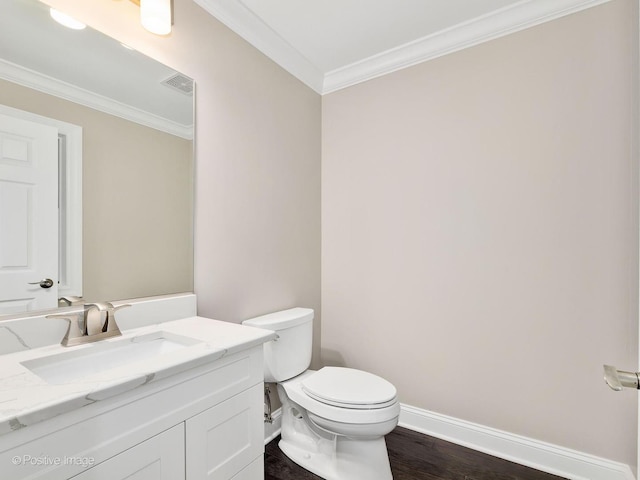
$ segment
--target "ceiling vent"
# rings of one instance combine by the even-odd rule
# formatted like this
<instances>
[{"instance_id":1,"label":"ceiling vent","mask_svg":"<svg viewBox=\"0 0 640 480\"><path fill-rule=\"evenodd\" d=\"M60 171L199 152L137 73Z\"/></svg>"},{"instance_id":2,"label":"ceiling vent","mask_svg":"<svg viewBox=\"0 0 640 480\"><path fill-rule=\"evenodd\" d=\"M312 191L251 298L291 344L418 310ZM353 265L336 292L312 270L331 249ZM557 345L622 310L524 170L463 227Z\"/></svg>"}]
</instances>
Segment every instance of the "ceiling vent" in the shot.
<instances>
[{"instance_id":1,"label":"ceiling vent","mask_svg":"<svg viewBox=\"0 0 640 480\"><path fill-rule=\"evenodd\" d=\"M162 81L161 83L166 86L183 94L190 96L193 94L194 83L192 79L180 73L176 73L176 74Z\"/></svg>"}]
</instances>

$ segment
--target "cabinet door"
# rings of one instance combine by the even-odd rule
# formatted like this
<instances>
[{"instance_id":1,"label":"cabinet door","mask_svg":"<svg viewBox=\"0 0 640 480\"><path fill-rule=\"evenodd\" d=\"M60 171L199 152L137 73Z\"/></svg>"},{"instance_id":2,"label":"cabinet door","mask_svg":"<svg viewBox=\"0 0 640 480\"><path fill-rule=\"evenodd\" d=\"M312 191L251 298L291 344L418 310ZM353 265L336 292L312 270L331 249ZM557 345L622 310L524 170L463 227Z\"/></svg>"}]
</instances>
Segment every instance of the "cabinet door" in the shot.
<instances>
[{"instance_id":1,"label":"cabinet door","mask_svg":"<svg viewBox=\"0 0 640 480\"><path fill-rule=\"evenodd\" d=\"M73 477L74 480L181 480L185 480L184 433L184 424L181 423L111 458L80 474Z\"/></svg>"},{"instance_id":2,"label":"cabinet door","mask_svg":"<svg viewBox=\"0 0 640 480\"><path fill-rule=\"evenodd\" d=\"M263 454L264 449L263 402L263 385L259 384L191 418L186 421L186 452L187 480L228 480ZM261 475L255 476L255 480L262 479Z\"/></svg>"},{"instance_id":3,"label":"cabinet door","mask_svg":"<svg viewBox=\"0 0 640 480\"><path fill-rule=\"evenodd\" d=\"M264 456L262 455L256 459L248 466L232 478L232 480L264 480Z\"/></svg>"}]
</instances>

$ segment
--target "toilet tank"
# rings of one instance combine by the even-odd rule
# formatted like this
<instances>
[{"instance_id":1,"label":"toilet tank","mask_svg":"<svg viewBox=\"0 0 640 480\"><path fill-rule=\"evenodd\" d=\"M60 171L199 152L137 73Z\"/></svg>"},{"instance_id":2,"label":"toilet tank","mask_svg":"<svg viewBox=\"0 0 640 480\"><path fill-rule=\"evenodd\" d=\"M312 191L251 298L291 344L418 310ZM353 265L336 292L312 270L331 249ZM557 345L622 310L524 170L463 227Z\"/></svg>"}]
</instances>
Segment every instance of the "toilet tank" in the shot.
<instances>
[{"instance_id":1,"label":"toilet tank","mask_svg":"<svg viewBox=\"0 0 640 480\"><path fill-rule=\"evenodd\" d=\"M307 370L311 361L314 311L311 309L299 307L272 313L242 321L243 325L276 331L278 339L264 344L265 382L281 382L294 377Z\"/></svg>"}]
</instances>

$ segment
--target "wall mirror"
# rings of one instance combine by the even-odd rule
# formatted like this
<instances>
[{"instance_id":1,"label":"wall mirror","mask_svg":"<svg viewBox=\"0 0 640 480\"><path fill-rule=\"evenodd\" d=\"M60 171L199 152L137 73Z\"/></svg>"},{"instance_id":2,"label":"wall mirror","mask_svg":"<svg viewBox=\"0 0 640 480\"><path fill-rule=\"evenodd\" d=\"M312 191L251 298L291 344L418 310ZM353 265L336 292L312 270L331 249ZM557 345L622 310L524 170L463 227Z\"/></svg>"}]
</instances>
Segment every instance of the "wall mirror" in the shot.
<instances>
[{"instance_id":1,"label":"wall mirror","mask_svg":"<svg viewBox=\"0 0 640 480\"><path fill-rule=\"evenodd\" d=\"M62 295L82 296L85 301L107 301L193 291L193 161L194 99L193 82L186 76L88 27L75 31L53 21L49 7L36 0L3 0L0 4L0 315L15 315L29 311L56 308ZM55 169L55 185L50 188L51 168ZM54 286L46 287L46 279L52 279ZM43 303L34 299L45 296Z\"/></svg>"}]
</instances>

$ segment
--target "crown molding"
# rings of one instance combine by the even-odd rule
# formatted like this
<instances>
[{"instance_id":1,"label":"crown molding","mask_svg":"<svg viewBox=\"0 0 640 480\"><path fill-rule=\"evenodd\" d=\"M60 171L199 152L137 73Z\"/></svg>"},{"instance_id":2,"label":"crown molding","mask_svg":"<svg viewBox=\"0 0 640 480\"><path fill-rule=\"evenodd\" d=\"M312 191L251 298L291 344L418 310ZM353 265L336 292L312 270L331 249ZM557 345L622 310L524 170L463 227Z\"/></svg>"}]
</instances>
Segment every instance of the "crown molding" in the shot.
<instances>
[{"instance_id":1,"label":"crown molding","mask_svg":"<svg viewBox=\"0 0 640 480\"><path fill-rule=\"evenodd\" d=\"M59 80L10 62L0 59L0 78L79 104L158 130L187 139L193 139L193 126L181 124L114 100Z\"/></svg>"},{"instance_id":2,"label":"crown molding","mask_svg":"<svg viewBox=\"0 0 640 480\"><path fill-rule=\"evenodd\" d=\"M332 71L325 74L322 94L326 94L430 60L458 51L504 36L571 14L611 1L612 0L526 0L479 17L360 61Z\"/></svg>"},{"instance_id":3,"label":"crown molding","mask_svg":"<svg viewBox=\"0 0 640 480\"><path fill-rule=\"evenodd\" d=\"M318 93L322 93L324 77L323 72L259 18L240 1L210 0L193 0L198 5L287 71Z\"/></svg>"},{"instance_id":4,"label":"crown molding","mask_svg":"<svg viewBox=\"0 0 640 480\"><path fill-rule=\"evenodd\" d=\"M323 72L267 25L239 0L193 0L201 7L301 81L320 94L327 94L405 68L467 48L607 2L612 0L523 0L512 5L495 11L354 63L328 72Z\"/></svg>"}]
</instances>

